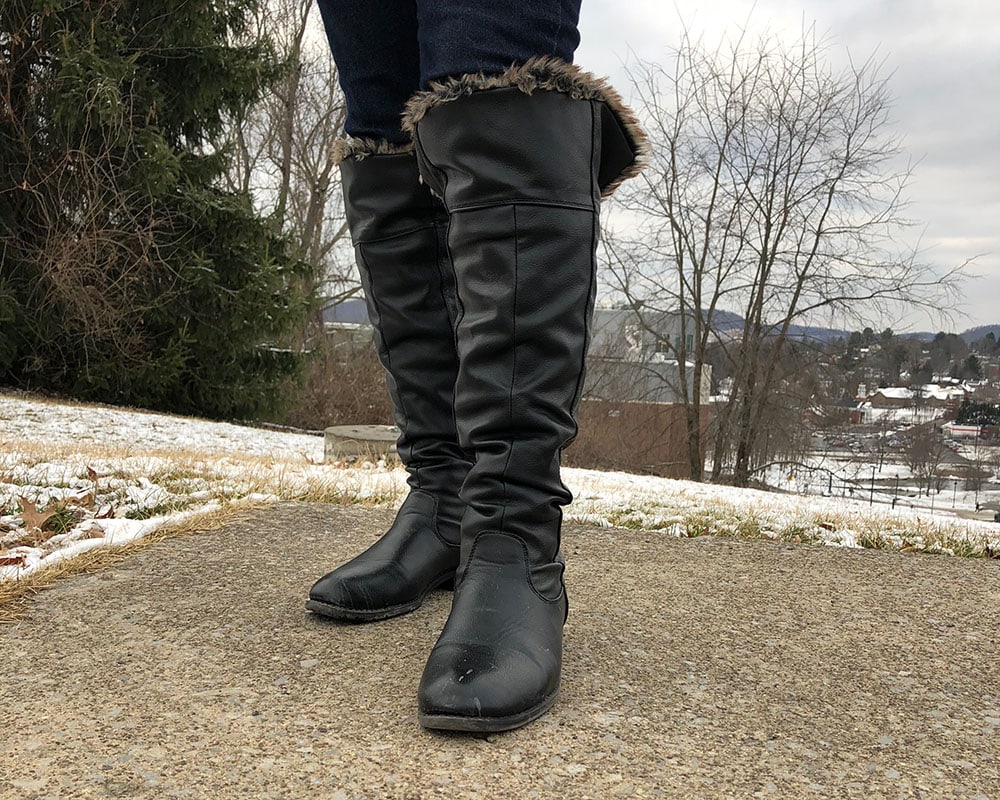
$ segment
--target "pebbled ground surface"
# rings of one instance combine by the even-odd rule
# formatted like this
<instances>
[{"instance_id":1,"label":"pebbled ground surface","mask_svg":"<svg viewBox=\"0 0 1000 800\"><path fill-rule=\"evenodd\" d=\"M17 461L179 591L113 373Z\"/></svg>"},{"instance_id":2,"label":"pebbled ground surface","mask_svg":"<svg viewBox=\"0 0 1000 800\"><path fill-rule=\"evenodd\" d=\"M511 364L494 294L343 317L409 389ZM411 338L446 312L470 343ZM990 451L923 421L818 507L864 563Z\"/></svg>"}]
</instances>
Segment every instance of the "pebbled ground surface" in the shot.
<instances>
[{"instance_id":1,"label":"pebbled ground surface","mask_svg":"<svg viewBox=\"0 0 1000 800\"><path fill-rule=\"evenodd\" d=\"M482 738L425 732L417 725L414 696L424 660L446 618L450 595L438 592L410 616L368 626L337 626L303 612L303 602L312 580L373 541L392 520L390 510L287 503L248 515L217 531L159 543L103 573L72 578L37 596L26 621L0 628L0 798L396 798L871 798L1000 799L1000 562L719 539L676 540L649 533L570 526L564 532L571 610L566 630L562 696L551 713L519 731Z\"/></svg>"}]
</instances>

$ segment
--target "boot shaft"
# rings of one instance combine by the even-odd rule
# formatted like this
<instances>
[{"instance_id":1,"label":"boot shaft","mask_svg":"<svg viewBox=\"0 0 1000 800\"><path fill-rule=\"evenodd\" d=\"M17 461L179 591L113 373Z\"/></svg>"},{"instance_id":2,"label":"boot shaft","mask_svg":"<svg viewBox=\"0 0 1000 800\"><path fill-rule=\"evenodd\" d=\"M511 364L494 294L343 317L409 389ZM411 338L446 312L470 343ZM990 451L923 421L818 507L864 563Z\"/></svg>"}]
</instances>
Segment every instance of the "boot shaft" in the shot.
<instances>
[{"instance_id":1,"label":"boot shaft","mask_svg":"<svg viewBox=\"0 0 1000 800\"><path fill-rule=\"evenodd\" d=\"M459 299L457 342L460 367L456 387L455 407L459 441L476 456L461 495L467 506L462 526L463 560L467 559L473 543L483 531L507 533L526 543L532 565L552 564L558 551L561 509L572 497L559 478L559 453L576 435L575 411L581 392L594 295L602 175L613 184L605 162L604 126L609 122L601 100L517 84L504 86L495 83L470 93L442 88L436 102L425 101L414 124L417 156L423 178L442 199L451 216L448 239ZM619 126L615 147L625 140Z\"/></svg>"},{"instance_id":2,"label":"boot shaft","mask_svg":"<svg viewBox=\"0 0 1000 800\"><path fill-rule=\"evenodd\" d=\"M350 154L340 162L347 217L378 355L385 371L395 421L400 430L396 451L408 471L411 489L428 491L439 499L439 514L451 539L456 540L462 509L456 494L469 468L468 458L458 443L453 411L454 389L458 368L454 329L457 311L453 273L449 262L445 238L448 216L442 205L420 181L413 149L407 152Z\"/></svg>"}]
</instances>

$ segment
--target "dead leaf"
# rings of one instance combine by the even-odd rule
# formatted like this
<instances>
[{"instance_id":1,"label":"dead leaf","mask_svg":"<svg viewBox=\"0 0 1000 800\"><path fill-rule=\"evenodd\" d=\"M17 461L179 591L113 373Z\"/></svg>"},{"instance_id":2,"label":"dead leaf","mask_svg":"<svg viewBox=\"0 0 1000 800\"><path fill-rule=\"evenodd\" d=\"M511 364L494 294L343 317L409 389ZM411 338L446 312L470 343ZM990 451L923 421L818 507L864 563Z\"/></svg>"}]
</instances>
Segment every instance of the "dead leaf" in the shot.
<instances>
[{"instance_id":1,"label":"dead leaf","mask_svg":"<svg viewBox=\"0 0 1000 800\"><path fill-rule=\"evenodd\" d=\"M35 504L23 497L20 498L23 510L21 517L24 522L25 528L30 530L33 529L44 530L51 519L56 516L58 510L44 511L39 511Z\"/></svg>"},{"instance_id":2,"label":"dead leaf","mask_svg":"<svg viewBox=\"0 0 1000 800\"><path fill-rule=\"evenodd\" d=\"M99 476L97 472L89 466L87 468L87 474L89 479L96 483Z\"/></svg>"},{"instance_id":3,"label":"dead leaf","mask_svg":"<svg viewBox=\"0 0 1000 800\"><path fill-rule=\"evenodd\" d=\"M66 499L69 500L79 507L88 509L93 508L95 501L95 493L91 491L79 496L73 496Z\"/></svg>"},{"instance_id":4,"label":"dead leaf","mask_svg":"<svg viewBox=\"0 0 1000 800\"><path fill-rule=\"evenodd\" d=\"M26 556L21 554L16 555L8 555L0 556L0 566L24 566L26 562Z\"/></svg>"}]
</instances>

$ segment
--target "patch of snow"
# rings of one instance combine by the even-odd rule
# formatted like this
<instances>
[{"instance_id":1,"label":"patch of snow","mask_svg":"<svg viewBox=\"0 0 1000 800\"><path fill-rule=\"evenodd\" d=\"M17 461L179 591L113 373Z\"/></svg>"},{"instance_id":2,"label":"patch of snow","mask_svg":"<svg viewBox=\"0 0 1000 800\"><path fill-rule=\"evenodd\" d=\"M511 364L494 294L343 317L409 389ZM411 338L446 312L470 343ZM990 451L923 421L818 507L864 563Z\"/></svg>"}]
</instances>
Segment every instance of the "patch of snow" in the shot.
<instances>
[{"instance_id":1,"label":"patch of snow","mask_svg":"<svg viewBox=\"0 0 1000 800\"><path fill-rule=\"evenodd\" d=\"M823 531L819 536L819 540L827 545L851 548L860 548L864 547L858 541L858 535L855 531L848 529L842 529L834 531Z\"/></svg>"},{"instance_id":2,"label":"patch of snow","mask_svg":"<svg viewBox=\"0 0 1000 800\"><path fill-rule=\"evenodd\" d=\"M401 467L383 462L344 466L322 463L323 440L317 437L139 411L0 395L0 580L15 579L95 548L120 545L147 535L157 528L229 503L265 503L300 498L345 502L397 504L406 496L406 473ZM564 513L567 520L608 527L640 528L679 538L710 533L817 542L844 547L878 546L946 553L981 552L1000 554L1000 531L994 523L959 519L940 508L889 506L891 498L884 483L873 492L860 489L854 497L820 497L822 473L793 475L786 488L811 495L777 493L622 473L565 468L562 477L576 498ZM59 532L27 530L25 500L43 513L59 509L62 528ZM854 463L854 478L861 484L871 473L872 463ZM894 477L888 467L879 479Z\"/></svg>"}]
</instances>

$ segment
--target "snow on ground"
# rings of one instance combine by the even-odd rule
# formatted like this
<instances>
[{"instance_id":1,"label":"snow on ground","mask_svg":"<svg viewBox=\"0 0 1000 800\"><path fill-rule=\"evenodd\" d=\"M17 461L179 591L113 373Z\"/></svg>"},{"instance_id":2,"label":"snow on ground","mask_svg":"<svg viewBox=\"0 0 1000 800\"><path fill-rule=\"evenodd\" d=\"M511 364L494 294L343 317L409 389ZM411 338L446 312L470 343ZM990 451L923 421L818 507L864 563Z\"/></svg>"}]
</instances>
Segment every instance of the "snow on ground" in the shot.
<instances>
[{"instance_id":1,"label":"snow on ground","mask_svg":"<svg viewBox=\"0 0 1000 800\"><path fill-rule=\"evenodd\" d=\"M141 537L157 528L234 503L259 503L287 499L386 502L402 497L406 476L400 469L369 463L352 469L322 465L323 438L118 408L55 402L0 394L0 580L21 577L95 547L120 545Z\"/></svg>"},{"instance_id":2,"label":"snow on ground","mask_svg":"<svg viewBox=\"0 0 1000 800\"><path fill-rule=\"evenodd\" d=\"M258 503L292 499L399 504L406 492L404 469L387 463L322 464L323 440L317 437L145 412L0 394L0 580L16 579L90 549L122 544L195 514L238 503ZM1000 555L1000 525L920 509L870 507L866 501L772 493L620 473L565 469L564 478L576 497L564 517L601 525L660 531L675 536L714 534L823 543L840 546L922 550L973 555Z\"/></svg>"}]
</instances>

